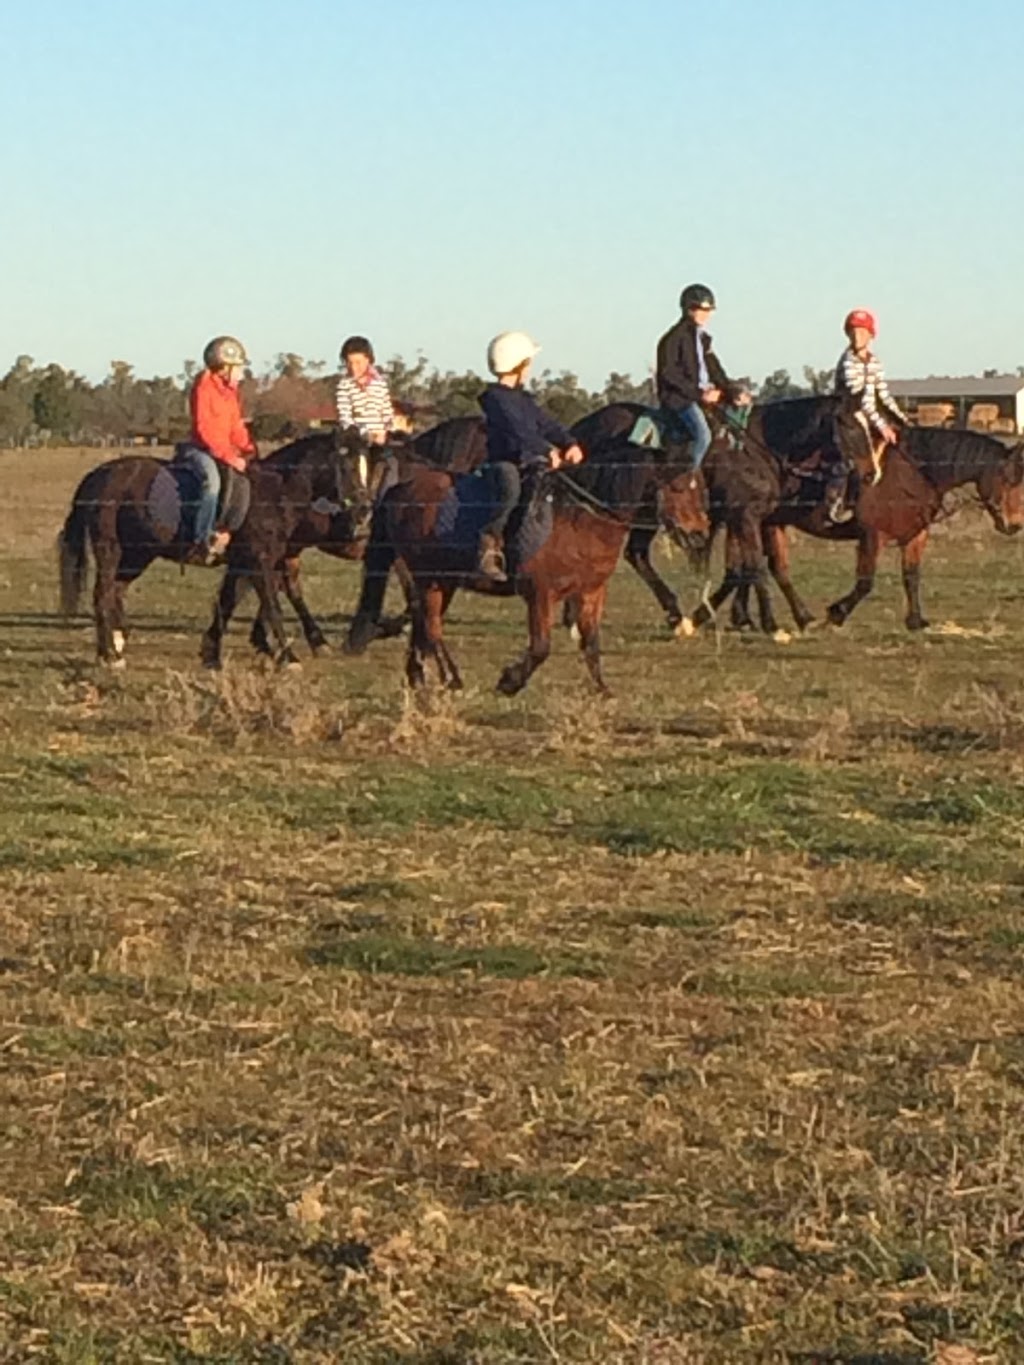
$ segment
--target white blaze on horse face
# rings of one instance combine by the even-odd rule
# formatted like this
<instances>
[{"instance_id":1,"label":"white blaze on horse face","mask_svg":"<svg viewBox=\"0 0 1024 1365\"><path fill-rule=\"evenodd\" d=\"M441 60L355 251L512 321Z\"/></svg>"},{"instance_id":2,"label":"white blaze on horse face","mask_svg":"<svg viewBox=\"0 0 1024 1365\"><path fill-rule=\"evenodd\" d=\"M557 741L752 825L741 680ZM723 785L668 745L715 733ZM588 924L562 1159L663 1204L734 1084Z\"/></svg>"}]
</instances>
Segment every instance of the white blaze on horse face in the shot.
<instances>
[{"instance_id":1,"label":"white blaze on horse face","mask_svg":"<svg viewBox=\"0 0 1024 1365\"><path fill-rule=\"evenodd\" d=\"M369 462L365 453L361 453L358 458L357 466L358 470L359 486L364 491L368 490L369 467Z\"/></svg>"},{"instance_id":2,"label":"white blaze on horse face","mask_svg":"<svg viewBox=\"0 0 1024 1365\"><path fill-rule=\"evenodd\" d=\"M124 653L125 643L125 636L121 630L116 629L112 631L112 646L115 653L119 658Z\"/></svg>"}]
</instances>

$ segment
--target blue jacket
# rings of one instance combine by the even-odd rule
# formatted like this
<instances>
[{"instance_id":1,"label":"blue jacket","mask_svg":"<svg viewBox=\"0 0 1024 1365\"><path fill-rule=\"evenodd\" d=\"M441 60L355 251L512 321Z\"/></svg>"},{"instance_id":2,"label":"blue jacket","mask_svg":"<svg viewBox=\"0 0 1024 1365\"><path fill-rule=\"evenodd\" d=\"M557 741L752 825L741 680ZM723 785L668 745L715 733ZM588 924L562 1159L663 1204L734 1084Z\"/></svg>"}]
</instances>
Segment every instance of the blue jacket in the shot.
<instances>
[{"instance_id":1,"label":"blue jacket","mask_svg":"<svg viewBox=\"0 0 1024 1365\"><path fill-rule=\"evenodd\" d=\"M533 395L524 389L493 383L481 395L479 401L485 416L489 462L507 461L522 469L546 466L550 447L563 449L573 444L575 438L540 407Z\"/></svg>"}]
</instances>

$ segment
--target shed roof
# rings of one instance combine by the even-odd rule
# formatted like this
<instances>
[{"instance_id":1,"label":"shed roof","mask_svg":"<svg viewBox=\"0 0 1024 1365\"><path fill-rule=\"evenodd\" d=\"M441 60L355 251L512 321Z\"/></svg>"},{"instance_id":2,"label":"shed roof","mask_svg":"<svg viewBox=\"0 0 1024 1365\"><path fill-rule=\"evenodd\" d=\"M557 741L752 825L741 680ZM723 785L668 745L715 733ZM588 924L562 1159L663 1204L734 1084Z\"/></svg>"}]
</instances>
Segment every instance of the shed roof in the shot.
<instances>
[{"instance_id":1,"label":"shed roof","mask_svg":"<svg viewBox=\"0 0 1024 1365\"><path fill-rule=\"evenodd\" d=\"M889 380L889 388L895 395L908 398L1005 397L1015 395L1024 389L1024 377L1014 374L1008 374L991 377L965 376L931 376L925 379L903 379Z\"/></svg>"}]
</instances>

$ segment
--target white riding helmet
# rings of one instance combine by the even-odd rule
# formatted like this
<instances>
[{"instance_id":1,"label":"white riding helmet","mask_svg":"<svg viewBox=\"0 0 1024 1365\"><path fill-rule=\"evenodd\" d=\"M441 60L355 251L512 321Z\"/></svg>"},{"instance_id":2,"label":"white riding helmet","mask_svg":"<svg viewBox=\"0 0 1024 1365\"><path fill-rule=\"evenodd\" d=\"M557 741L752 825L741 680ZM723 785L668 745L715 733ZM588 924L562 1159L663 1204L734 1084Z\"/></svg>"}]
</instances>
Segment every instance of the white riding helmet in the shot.
<instances>
[{"instance_id":1,"label":"white riding helmet","mask_svg":"<svg viewBox=\"0 0 1024 1365\"><path fill-rule=\"evenodd\" d=\"M495 336L489 344L487 352L487 364L492 374L499 377L513 372L526 361L532 360L542 348L527 334L520 331L507 331Z\"/></svg>"}]
</instances>

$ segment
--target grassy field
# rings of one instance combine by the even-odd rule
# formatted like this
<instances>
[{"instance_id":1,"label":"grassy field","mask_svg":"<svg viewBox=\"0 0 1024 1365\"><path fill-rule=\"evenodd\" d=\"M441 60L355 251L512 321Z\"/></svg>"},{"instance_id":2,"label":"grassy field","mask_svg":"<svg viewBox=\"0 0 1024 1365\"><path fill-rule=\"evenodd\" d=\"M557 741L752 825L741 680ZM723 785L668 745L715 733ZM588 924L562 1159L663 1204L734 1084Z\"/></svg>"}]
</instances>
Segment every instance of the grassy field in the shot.
<instances>
[{"instance_id":1,"label":"grassy field","mask_svg":"<svg viewBox=\"0 0 1024 1365\"><path fill-rule=\"evenodd\" d=\"M786 647L724 633L681 644L664 638L655 606L627 571L612 584L605 643L612 702L594 700L568 638L520 699L497 698L492 684L524 640L518 605L458 598L449 629L469 690L417 704L403 694L401 642L276 676L254 665L241 623L229 634L225 674L202 674L195 660L216 577L159 565L132 590L128 672L106 676L94 666L90 623L56 620L52 544L72 487L95 453L1 453L0 656L0 1361L261 1365L538 1362L937 1362L1024 1361L1024 552L967 512L939 532L924 567L928 636L907 635L895 561L844 632L818 630ZM309 555L307 595L338 640L356 592L357 569ZM850 584L851 551L799 542L797 580L817 607Z\"/></svg>"}]
</instances>

